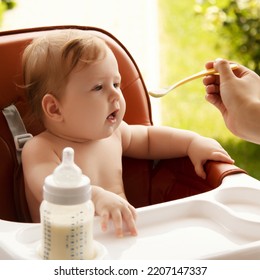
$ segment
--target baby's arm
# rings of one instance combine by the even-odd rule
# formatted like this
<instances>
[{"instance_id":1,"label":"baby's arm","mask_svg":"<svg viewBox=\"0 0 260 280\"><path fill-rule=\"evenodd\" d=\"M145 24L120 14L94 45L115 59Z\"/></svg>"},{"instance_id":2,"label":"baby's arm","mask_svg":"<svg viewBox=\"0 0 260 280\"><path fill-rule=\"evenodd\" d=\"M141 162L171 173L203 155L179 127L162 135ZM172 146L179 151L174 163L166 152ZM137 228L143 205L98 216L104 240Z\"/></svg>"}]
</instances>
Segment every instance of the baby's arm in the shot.
<instances>
[{"instance_id":1,"label":"baby's arm","mask_svg":"<svg viewBox=\"0 0 260 280\"><path fill-rule=\"evenodd\" d=\"M49 175L53 173L53 170L57 167L60 162L60 160L56 154L51 150L50 146L35 137L30 140L24 147L22 153L22 159L23 171L25 183L25 189L26 197L30 211L33 222L40 222L40 215L39 208L43 198L43 186L45 178Z\"/></svg>"},{"instance_id":2,"label":"baby's arm","mask_svg":"<svg viewBox=\"0 0 260 280\"><path fill-rule=\"evenodd\" d=\"M129 125L122 123L121 128L123 148L123 154L130 157L156 159L176 158L178 157L189 156L195 168L196 173L202 178L206 177L203 167L204 163L208 160L223 161L223 162L232 163L234 162L218 142L210 138L203 137L194 132L190 131L167 127L159 126L161 127L151 126Z\"/></svg>"}]
</instances>

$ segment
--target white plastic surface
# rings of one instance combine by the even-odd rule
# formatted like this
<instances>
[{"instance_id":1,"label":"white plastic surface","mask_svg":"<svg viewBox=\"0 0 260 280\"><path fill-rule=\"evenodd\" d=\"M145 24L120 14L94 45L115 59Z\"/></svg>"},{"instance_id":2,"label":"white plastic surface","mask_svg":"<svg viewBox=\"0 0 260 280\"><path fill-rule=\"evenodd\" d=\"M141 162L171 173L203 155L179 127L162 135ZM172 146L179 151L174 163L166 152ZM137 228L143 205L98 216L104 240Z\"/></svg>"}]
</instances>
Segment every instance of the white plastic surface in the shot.
<instances>
[{"instance_id":1,"label":"white plastic surface","mask_svg":"<svg viewBox=\"0 0 260 280\"><path fill-rule=\"evenodd\" d=\"M36 259L41 260L40 251L40 224L23 224L0 221L0 227L1 231L0 236L0 259L25 259L29 260ZM94 240L95 254L96 254L94 260L103 259L107 253L105 246L98 242ZM2 231L3 225L6 230Z\"/></svg>"},{"instance_id":2,"label":"white plastic surface","mask_svg":"<svg viewBox=\"0 0 260 280\"><path fill-rule=\"evenodd\" d=\"M139 232L137 237L127 236L120 239L115 237L112 224L107 234L101 231L98 218L95 219L94 236L97 246L97 259L112 259L260 259L260 182L244 174L238 174L226 177L220 187L212 191L188 198L138 209L137 225ZM0 259L38 259L37 248L39 242L40 230L40 224L22 224L0 221Z\"/></svg>"}]
</instances>

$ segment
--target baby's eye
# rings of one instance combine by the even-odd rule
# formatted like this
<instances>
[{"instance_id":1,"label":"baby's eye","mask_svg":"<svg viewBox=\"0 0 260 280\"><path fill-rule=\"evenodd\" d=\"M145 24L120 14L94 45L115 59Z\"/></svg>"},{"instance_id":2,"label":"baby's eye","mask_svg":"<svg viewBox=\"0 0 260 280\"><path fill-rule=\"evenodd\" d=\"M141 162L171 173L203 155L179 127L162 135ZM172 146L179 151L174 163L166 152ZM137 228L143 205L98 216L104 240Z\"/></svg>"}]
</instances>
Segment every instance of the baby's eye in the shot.
<instances>
[{"instance_id":1,"label":"baby's eye","mask_svg":"<svg viewBox=\"0 0 260 280\"><path fill-rule=\"evenodd\" d=\"M114 83L114 87L116 88L120 88L121 84L118 82L119 83Z\"/></svg>"},{"instance_id":2,"label":"baby's eye","mask_svg":"<svg viewBox=\"0 0 260 280\"><path fill-rule=\"evenodd\" d=\"M99 91L102 90L103 86L102 88L102 85L97 85L91 90L95 91Z\"/></svg>"}]
</instances>

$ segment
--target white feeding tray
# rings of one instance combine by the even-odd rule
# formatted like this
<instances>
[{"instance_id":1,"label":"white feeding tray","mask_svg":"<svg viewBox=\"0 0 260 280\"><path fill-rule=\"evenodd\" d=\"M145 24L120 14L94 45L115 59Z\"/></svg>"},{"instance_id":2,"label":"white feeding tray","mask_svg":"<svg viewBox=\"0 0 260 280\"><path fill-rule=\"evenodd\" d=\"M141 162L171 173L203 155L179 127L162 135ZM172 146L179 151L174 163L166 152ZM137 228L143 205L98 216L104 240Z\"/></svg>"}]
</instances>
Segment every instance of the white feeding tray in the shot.
<instances>
[{"instance_id":1,"label":"white feeding tray","mask_svg":"<svg viewBox=\"0 0 260 280\"><path fill-rule=\"evenodd\" d=\"M260 259L260 182L244 174L228 176L233 180L225 179L219 188L203 194L183 199L142 208L138 209L137 227L139 232L137 237L127 236L119 239L115 237L112 224L107 234L101 231L98 218L95 220L94 233L97 251L97 259L214 259ZM40 224L20 224L0 221L0 259L40 259L37 252L40 236ZM245 186L244 178L251 185Z\"/></svg>"}]
</instances>

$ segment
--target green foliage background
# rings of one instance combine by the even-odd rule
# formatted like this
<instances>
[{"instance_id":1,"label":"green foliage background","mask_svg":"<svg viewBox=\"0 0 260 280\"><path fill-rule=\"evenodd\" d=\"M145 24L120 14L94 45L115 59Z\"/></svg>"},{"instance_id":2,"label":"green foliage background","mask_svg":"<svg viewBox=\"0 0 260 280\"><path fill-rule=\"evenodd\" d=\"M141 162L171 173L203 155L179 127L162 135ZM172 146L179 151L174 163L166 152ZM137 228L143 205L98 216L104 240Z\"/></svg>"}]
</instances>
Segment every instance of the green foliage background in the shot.
<instances>
[{"instance_id":1,"label":"green foliage background","mask_svg":"<svg viewBox=\"0 0 260 280\"><path fill-rule=\"evenodd\" d=\"M168 0L158 0L159 12L160 37L161 75L161 86L165 86L174 83L180 79L204 69L204 65L206 61L221 57L226 58L229 44L218 31L209 31L205 26L205 18L195 12L195 0L178 1ZM180 87L161 99L162 103L162 116L163 124L167 125L195 131L206 136L212 137L219 141L235 160L235 164L244 169L253 177L260 179L260 146L247 142L236 137L228 131L218 110L204 100L205 90L201 79L190 82ZM237 62L241 62L238 58Z\"/></svg>"},{"instance_id":2,"label":"green foliage background","mask_svg":"<svg viewBox=\"0 0 260 280\"><path fill-rule=\"evenodd\" d=\"M0 25L3 19L3 15L6 10L14 8L16 4L15 1L9 0L0 0Z\"/></svg>"},{"instance_id":3,"label":"green foliage background","mask_svg":"<svg viewBox=\"0 0 260 280\"><path fill-rule=\"evenodd\" d=\"M231 59L239 59L243 64L260 74L260 0L202 0L197 1L196 10L197 14L204 17L204 22L209 30L216 32L227 42L228 46L226 49L227 56ZM216 46L222 47L217 42Z\"/></svg>"}]
</instances>

